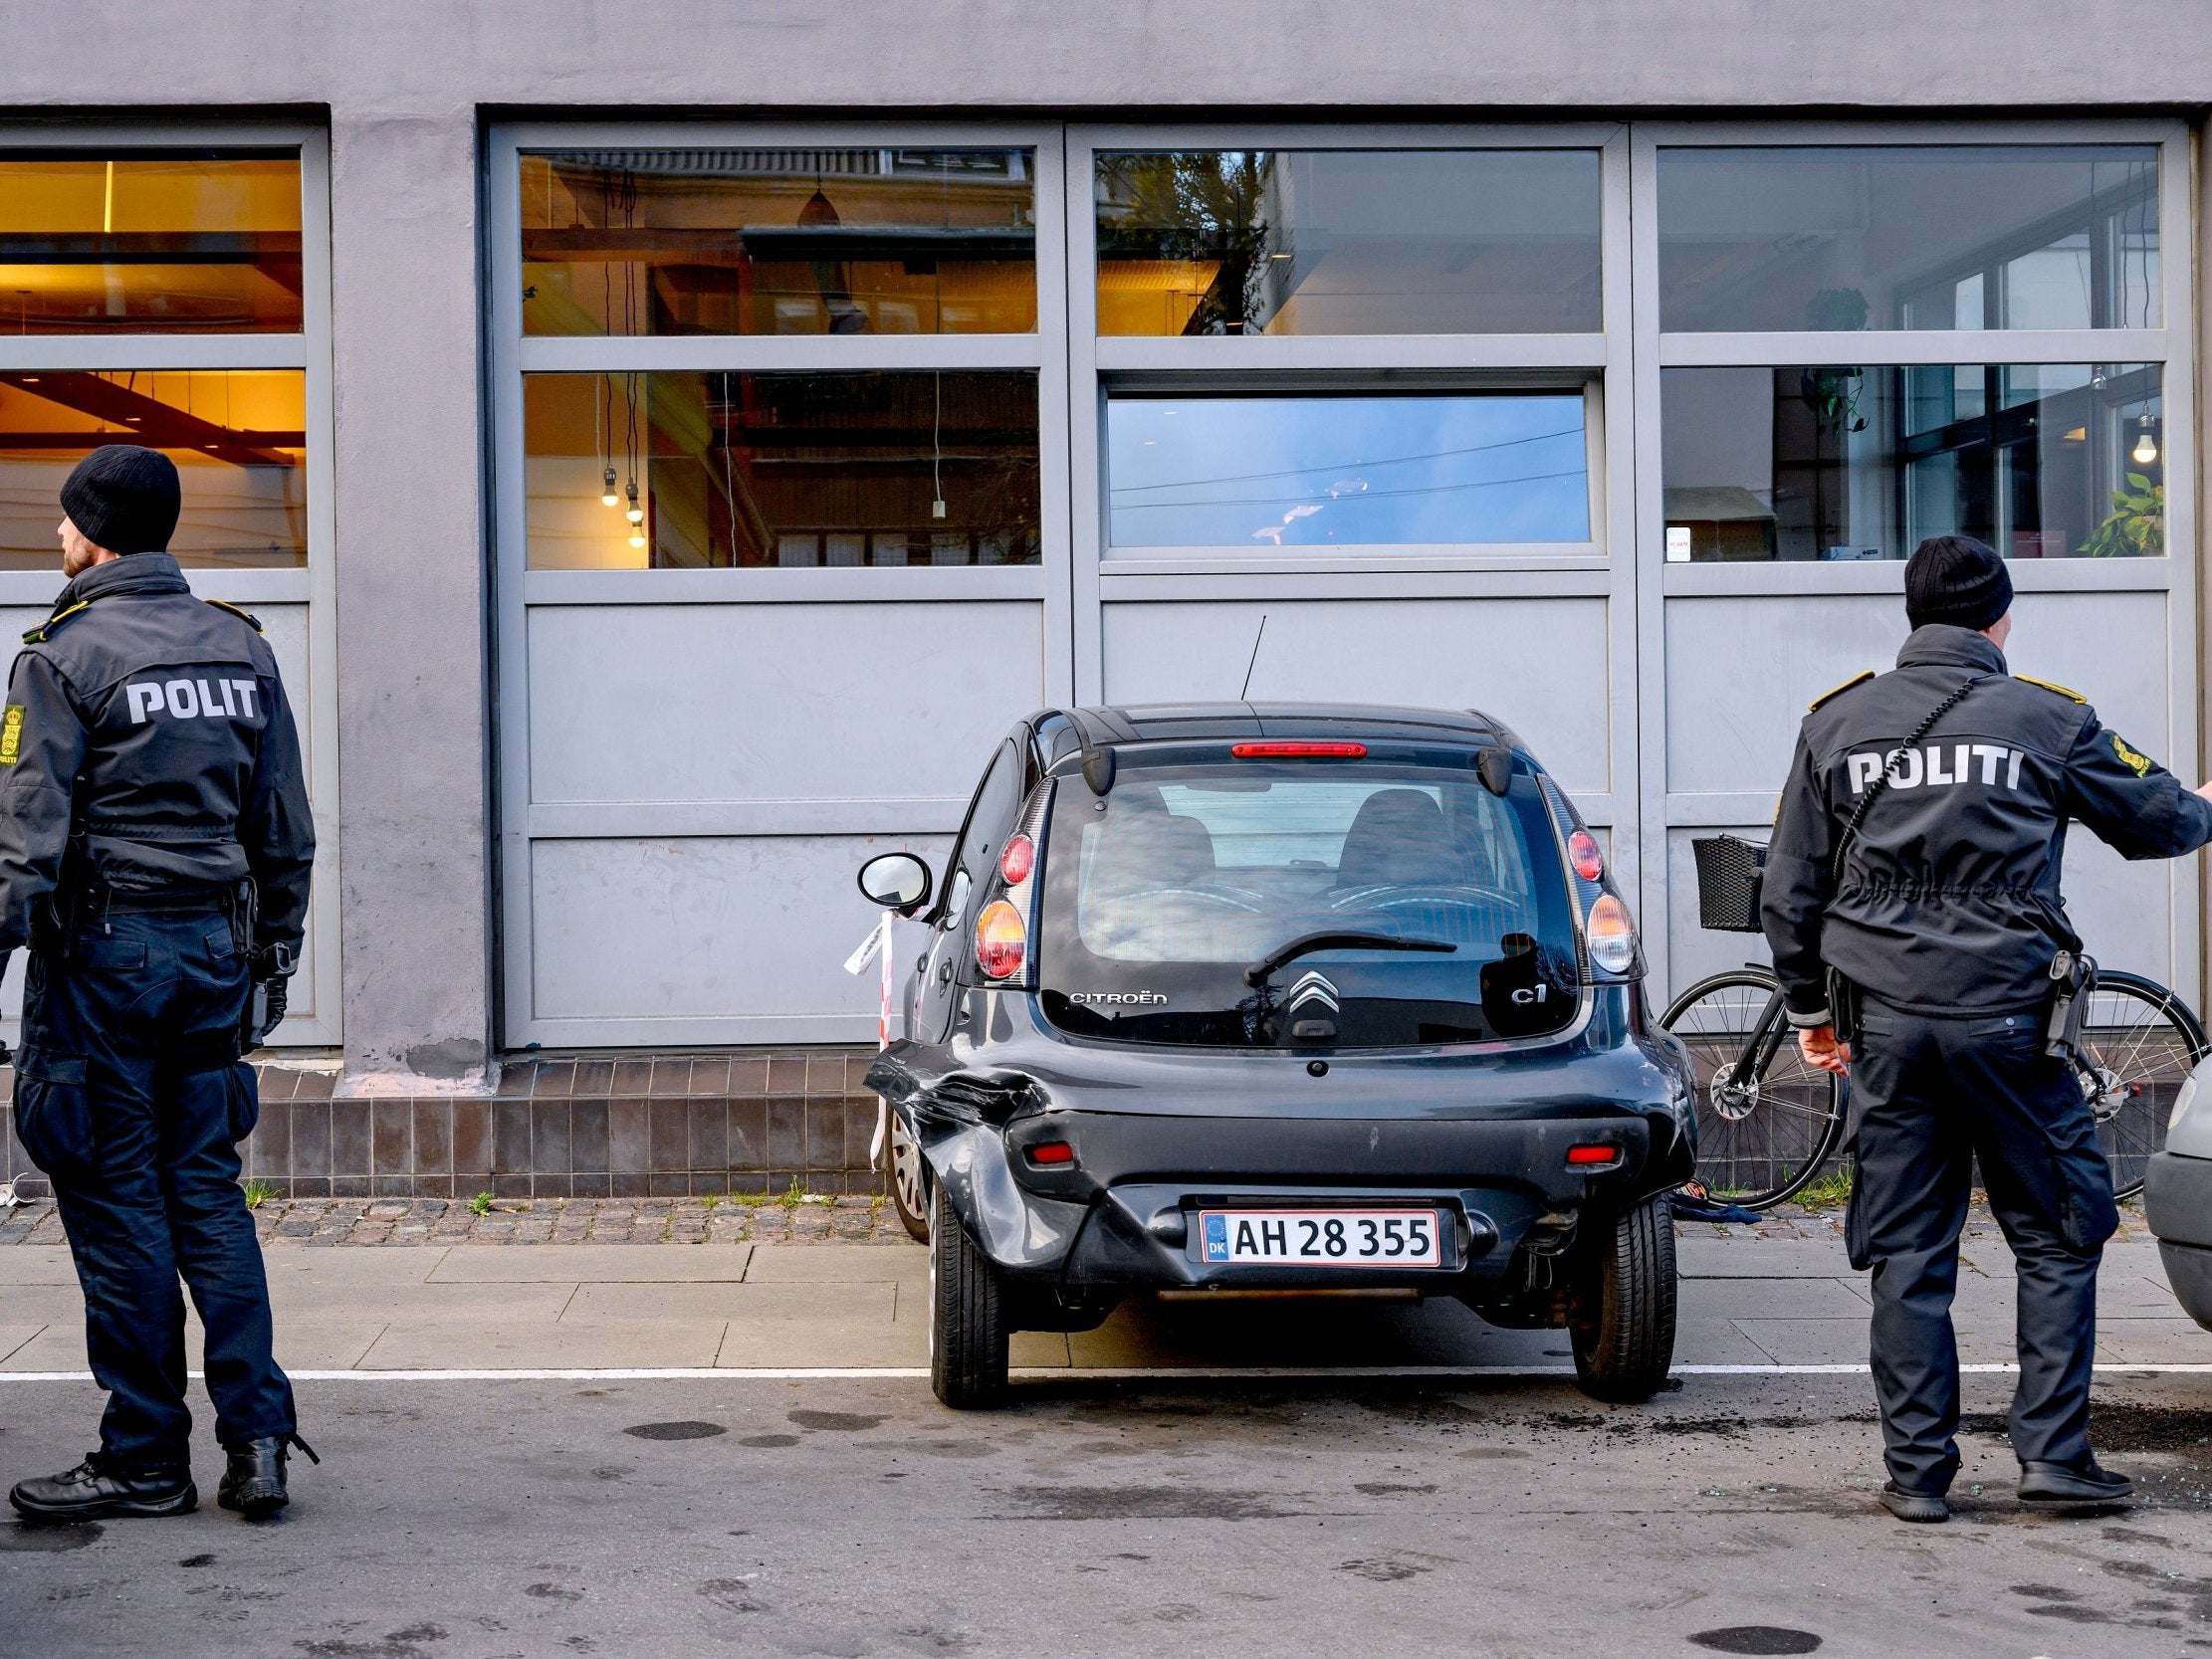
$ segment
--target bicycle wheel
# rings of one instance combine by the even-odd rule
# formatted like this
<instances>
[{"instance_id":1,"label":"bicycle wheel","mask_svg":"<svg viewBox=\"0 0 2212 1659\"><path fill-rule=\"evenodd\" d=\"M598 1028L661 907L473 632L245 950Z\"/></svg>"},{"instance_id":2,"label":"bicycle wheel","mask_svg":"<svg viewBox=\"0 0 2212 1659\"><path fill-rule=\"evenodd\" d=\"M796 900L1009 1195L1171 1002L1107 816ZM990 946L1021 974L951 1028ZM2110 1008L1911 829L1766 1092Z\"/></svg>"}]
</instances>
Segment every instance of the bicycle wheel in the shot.
<instances>
[{"instance_id":1,"label":"bicycle wheel","mask_svg":"<svg viewBox=\"0 0 2212 1659\"><path fill-rule=\"evenodd\" d=\"M1761 1077L1741 1077L1755 1030L1777 985L1771 973L1748 968L1720 973L1691 986L1668 1007L1660 1022L1689 1049L1696 1080L1693 1108L1698 1131L1697 1172L1714 1195L1756 1210L1770 1209L1798 1192L1817 1174L1841 1134L1845 1090L1841 1080L1808 1064L1787 1030Z\"/></svg>"},{"instance_id":2,"label":"bicycle wheel","mask_svg":"<svg viewBox=\"0 0 2212 1659\"><path fill-rule=\"evenodd\" d=\"M2195 1014L2175 994L2153 981L2130 973L2101 970L2082 1022L2081 1045L2089 1071L2082 1082L2099 1122L2100 1141L2111 1165L2115 1195L2124 1199L2142 1188L2148 1156L2162 1149L2175 1097L2185 1079L2211 1047Z\"/></svg>"}]
</instances>

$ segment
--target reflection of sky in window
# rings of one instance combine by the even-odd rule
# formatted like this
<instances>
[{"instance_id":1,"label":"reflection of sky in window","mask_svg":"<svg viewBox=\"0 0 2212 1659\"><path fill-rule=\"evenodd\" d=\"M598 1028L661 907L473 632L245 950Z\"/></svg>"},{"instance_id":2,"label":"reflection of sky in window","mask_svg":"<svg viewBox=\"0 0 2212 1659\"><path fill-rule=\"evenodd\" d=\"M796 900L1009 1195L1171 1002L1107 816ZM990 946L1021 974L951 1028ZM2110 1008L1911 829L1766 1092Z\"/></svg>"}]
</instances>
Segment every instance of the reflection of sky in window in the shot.
<instances>
[{"instance_id":1,"label":"reflection of sky in window","mask_svg":"<svg viewBox=\"0 0 2212 1659\"><path fill-rule=\"evenodd\" d=\"M1484 394L1382 397L1114 398L1108 408L1110 541L1116 547L1580 542L1590 539L1583 398L1578 394Z\"/></svg>"}]
</instances>

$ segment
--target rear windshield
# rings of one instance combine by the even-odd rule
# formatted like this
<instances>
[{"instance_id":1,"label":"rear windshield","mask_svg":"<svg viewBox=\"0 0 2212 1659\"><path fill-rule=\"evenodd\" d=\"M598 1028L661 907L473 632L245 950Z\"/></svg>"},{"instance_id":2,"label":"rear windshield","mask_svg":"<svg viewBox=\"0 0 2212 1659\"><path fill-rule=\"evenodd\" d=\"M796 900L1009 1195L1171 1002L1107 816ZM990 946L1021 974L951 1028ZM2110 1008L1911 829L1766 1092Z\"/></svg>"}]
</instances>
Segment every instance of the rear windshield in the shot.
<instances>
[{"instance_id":1,"label":"rear windshield","mask_svg":"<svg viewBox=\"0 0 2212 1659\"><path fill-rule=\"evenodd\" d=\"M1410 1046L1541 1035L1568 1025L1578 1005L1574 924L1556 836L1535 778L1517 772L1504 799L1484 787L1463 755L1442 762L1244 760L1147 766L1125 762L1108 796L1098 798L1076 777L1058 786L1047 833L1038 971L1045 1016L1070 1033L1156 1043L1274 1048ZM1391 940L1391 945L1318 939L1332 933Z\"/></svg>"}]
</instances>

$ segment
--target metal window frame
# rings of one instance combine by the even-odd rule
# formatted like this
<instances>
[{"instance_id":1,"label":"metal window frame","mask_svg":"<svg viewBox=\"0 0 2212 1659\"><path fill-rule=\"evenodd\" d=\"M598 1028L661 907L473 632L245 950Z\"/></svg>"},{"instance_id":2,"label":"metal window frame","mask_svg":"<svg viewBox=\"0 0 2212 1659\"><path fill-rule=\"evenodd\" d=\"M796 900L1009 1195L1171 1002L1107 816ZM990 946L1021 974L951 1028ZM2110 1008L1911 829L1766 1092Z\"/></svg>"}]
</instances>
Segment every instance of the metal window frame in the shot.
<instances>
[{"instance_id":1,"label":"metal window frame","mask_svg":"<svg viewBox=\"0 0 2212 1659\"><path fill-rule=\"evenodd\" d=\"M1071 431L1076 698L1085 704L1104 700L1103 608L1111 603L1343 598L1596 597L1607 600L1607 656L1615 671L1606 699L1610 774L1600 789L1578 779L1577 803L1607 838L1633 802L1638 771L1636 559L1626 528L1633 520L1629 126L1617 121L1349 124L1314 122L1070 123L1066 143L1069 402ZM1202 337L1101 336L1097 330L1095 156L1103 150L1209 148L1367 150L1577 149L1599 153L1600 329L1573 333L1372 334ZM1396 546L1250 553L1214 548L1152 548L1110 552L1105 521L1103 430L1108 389L1168 378L1217 393L1302 386L1337 389L1366 385L1586 388L1592 535L1588 543ZM1623 841L1612 852L1620 879L1636 892L1638 848Z\"/></svg>"},{"instance_id":2,"label":"metal window frame","mask_svg":"<svg viewBox=\"0 0 2212 1659\"><path fill-rule=\"evenodd\" d=\"M534 803L531 793L527 613L548 606L1026 601L1040 607L1044 701L1064 699L1071 682L1066 360L1066 240L1060 221L1061 124L1050 120L531 120L495 123L487 133L484 176L491 454L493 599L498 717L493 741L501 929L498 1031L509 1046L842 1041L873 1031L873 1017L741 1015L717 1017L540 1018L533 1007L532 843L569 838L845 834L951 834L966 800ZM901 371L1021 369L1037 375L1041 553L1039 565L826 569L532 570L527 567L522 392L525 373L649 371L826 372L861 370ZM907 147L1030 149L1035 190L1037 326L1022 334L572 336L524 335L521 314L521 155L527 151L603 147L671 149Z\"/></svg>"},{"instance_id":3,"label":"metal window frame","mask_svg":"<svg viewBox=\"0 0 2212 1659\"><path fill-rule=\"evenodd\" d=\"M299 150L302 181L303 328L294 334L149 333L0 335L0 367L12 370L82 371L293 368L306 373L308 560L304 567L265 570L185 569L194 593L247 605L301 604L308 615L307 748L310 797L325 809L317 814L318 857L310 914L316 1009L291 1013L271 1039L271 1046L336 1046L342 1039L338 786L333 406L332 376L332 275L330 143L327 126L293 121L107 121L57 123L0 120L0 150L72 151L251 148ZM0 607L50 606L61 583L57 571L0 571ZM19 1027L11 1016L0 1027L12 1035Z\"/></svg>"},{"instance_id":4,"label":"metal window frame","mask_svg":"<svg viewBox=\"0 0 2212 1659\"><path fill-rule=\"evenodd\" d=\"M2012 561L2010 572L2020 593L2157 593L2166 596L2169 732L2174 755L2200 755L2197 557L2199 466L2196 445L2194 157L2188 124L2165 118L1961 119L1956 120L1638 121L1631 139L1632 210L1640 233L1634 246L1634 418L1646 441L1636 455L1631 534L1640 572L1638 631L1653 644L1640 663L1640 830L1644 867L1654 875L1642 908L1656 996L1666 992L1670 914L1665 888L1669 832L1688 828L1742 828L1772 822L1779 790L1682 793L1667 790L1664 614L1668 599L1697 596L1902 594L1902 563L1666 564L1665 559L1659 374L1675 366L1769 367L1829 360L1845 348L1853 361L1881 366L2129 362L2159 366L2166 449L2166 556L2148 558ZM2144 143L2157 145L2162 325L2154 328L1665 332L1659 320L1658 179L1659 150L1689 147L1798 148L2046 145L2066 143ZM2183 993L2195 999L2202 988L2202 880L2195 860L2169 865L2172 901L2169 947Z\"/></svg>"}]
</instances>

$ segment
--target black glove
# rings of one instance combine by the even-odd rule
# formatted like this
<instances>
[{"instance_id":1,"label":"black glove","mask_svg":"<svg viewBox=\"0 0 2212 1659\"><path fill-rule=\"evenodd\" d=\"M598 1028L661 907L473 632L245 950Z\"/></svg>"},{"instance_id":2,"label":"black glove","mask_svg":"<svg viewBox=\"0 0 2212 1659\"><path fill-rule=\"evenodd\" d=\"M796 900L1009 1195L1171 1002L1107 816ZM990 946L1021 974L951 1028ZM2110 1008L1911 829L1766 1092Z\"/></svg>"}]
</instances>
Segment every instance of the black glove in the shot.
<instances>
[{"instance_id":1,"label":"black glove","mask_svg":"<svg viewBox=\"0 0 2212 1659\"><path fill-rule=\"evenodd\" d=\"M288 1006L289 976L281 976L266 981L266 1022L264 1028L264 1035L273 1030L284 1020Z\"/></svg>"}]
</instances>

